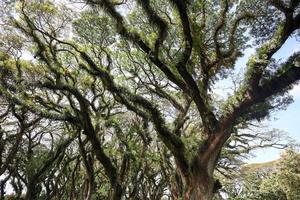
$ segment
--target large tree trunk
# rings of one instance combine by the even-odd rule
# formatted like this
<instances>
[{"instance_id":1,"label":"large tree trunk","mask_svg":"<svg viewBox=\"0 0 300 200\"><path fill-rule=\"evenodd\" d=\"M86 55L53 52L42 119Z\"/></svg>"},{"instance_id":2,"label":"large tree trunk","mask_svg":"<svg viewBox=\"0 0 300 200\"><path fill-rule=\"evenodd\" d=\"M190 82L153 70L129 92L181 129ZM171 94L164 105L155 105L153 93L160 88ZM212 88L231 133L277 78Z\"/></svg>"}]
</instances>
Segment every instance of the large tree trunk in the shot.
<instances>
[{"instance_id":1,"label":"large tree trunk","mask_svg":"<svg viewBox=\"0 0 300 200\"><path fill-rule=\"evenodd\" d=\"M212 199L214 195L213 190L214 192L214 182L213 178L211 178L205 177L207 178L197 176L193 176L192 178L191 176L189 183L187 183L186 188L184 195L184 200L212 200Z\"/></svg>"},{"instance_id":2,"label":"large tree trunk","mask_svg":"<svg viewBox=\"0 0 300 200\"><path fill-rule=\"evenodd\" d=\"M214 193L216 189L215 186L216 186L213 177L208 175L208 173L202 173L204 172L199 170L197 173L191 173L186 176L182 177L181 181L178 178L175 184L174 181L171 185L171 189L172 197L173 200L182 200L180 199L189 200L212 200Z\"/></svg>"},{"instance_id":3,"label":"large tree trunk","mask_svg":"<svg viewBox=\"0 0 300 200\"><path fill-rule=\"evenodd\" d=\"M199 154L191 165L189 171L181 171L181 176L182 186L177 188L184 190L180 192L176 192L177 194L181 194L179 199L190 200L212 200L216 191L220 189L220 185L218 181L216 183L213 176L218 157L219 155L220 149L216 148L214 149L206 147L206 151L199 150ZM179 170L180 172L180 167Z\"/></svg>"},{"instance_id":4,"label":"large tree trunk","mask_svg":"<svg viewBox=\"0 0 300 200\"><path fill-rule=\"evenodd\" d=\"M220 133L211 134L207 134L208 138L205 144L198 149L198 154L195 158L194 162L191 164L191 168L189 172L184 175L184 171L182 171L182 176L185 181L186 188L185 193L183 199L186 200L212 200L215 192L221 188L221 184L217 181L215 183L214 176L214 171L223 145L229 135L229 129L221 129Z\"/></svg>"},{"instance_id":5,"label":"large tree trunk","mask_svg":"<svg viewBox=\"0 0 300 200\"><path fill-rule=\"evenodd\" d=\"M40 184L39 183L35 183L34 180L31 180L27 185L27 191L25 196L25 200L31 200L38 199L38 198L40 195L42 188Z\"/></svg>"}]
</instances>

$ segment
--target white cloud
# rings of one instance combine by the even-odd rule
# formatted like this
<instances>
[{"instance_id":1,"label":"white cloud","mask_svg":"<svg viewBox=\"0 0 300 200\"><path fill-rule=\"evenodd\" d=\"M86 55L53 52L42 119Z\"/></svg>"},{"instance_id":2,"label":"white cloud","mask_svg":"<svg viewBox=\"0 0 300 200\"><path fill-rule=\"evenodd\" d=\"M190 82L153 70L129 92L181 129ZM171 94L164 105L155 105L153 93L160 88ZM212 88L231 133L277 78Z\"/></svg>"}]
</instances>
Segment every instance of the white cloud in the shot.
<instances>
[{"instance_id":1,"label":"white cloud","mask_svg":"<svg viewBox=\"0 0 300 200\"><path fill-rule=\"evenodd\" d=\"M299 47L292 50L294 51L292 52L293 54L300 51L300 48Z\"/></svg>"},{"instance_id":2,"label":"white cloud","mask_svg":"<svg viewBox=\"0 0 300 200\"><path fill-rule=\"evenodd\" d=\"M290 94L294 96L295 99L299 99L300 97L300 83L298 83L298 84L294 86L292 90L291 89Z\"/></svg>"}]
</instances>

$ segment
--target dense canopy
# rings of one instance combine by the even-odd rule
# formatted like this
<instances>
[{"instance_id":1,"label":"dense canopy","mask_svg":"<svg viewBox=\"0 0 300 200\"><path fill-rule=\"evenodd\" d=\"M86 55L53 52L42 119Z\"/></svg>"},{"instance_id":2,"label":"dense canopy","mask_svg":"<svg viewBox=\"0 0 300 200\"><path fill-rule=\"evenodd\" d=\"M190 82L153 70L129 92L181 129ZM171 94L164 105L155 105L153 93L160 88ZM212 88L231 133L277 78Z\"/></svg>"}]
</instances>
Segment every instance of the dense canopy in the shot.
<instances>
[{"instance_id":1,"label":"dense canopy","mask_svg":"<svg viewBox=\"0 0 300 200\"><path fill-rule=\"evenodd\" d=\"M299 37L300 19L300 0L294 0L159 0L52 0L1 0L0 57L0 121L0 154L1 196L5 196L5 191L10 187L18 198L33 199L162 199L211 200L222 186L217 176L230 176L230 172L238 166L240 159L252 149L268 146L286 147L281 141L284 134L278 130L264 131L256 127L274 111L285 108L292 100L287 91L300 79L300 52L290 52L284 61L275 60L274 55L290 37ZM237 66L237 61L248 48L256 48L245 66ZM216 85L222 83L233 87L228 95L217 92ZM229 84L228 79L238 69L243 71L239 78L232 77L233 83Z\"/></svg>"}]
</instances>

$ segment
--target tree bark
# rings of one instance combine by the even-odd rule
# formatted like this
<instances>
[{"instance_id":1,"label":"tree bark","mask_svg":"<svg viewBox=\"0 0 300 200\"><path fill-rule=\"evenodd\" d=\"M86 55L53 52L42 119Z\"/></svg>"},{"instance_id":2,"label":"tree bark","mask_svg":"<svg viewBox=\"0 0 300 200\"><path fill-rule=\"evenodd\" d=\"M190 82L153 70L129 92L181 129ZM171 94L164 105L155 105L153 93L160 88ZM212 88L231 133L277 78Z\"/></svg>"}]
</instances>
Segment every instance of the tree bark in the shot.
<instances>
[{"instance_id":1,"label":"tree bark","mask_svg":"<svg viewBox=\"0 0 300 200\"><path fill-rule=\"evenodd\" d=\"M193 175L191 174L183 184L184 185L180 185L183 183L171 184L175 187L172 187L171 194L173 200L212 200L214 195L215 187L215 182L213 178L214 177L206 177L194 174Z\"/></svg>"},{"instance_id":2,"label":"tree bark","mask_svg":"<svg viewBox=\"0 0 300 200\"><path fill-rule=\"evenodd\" d=\"M40 184L38 184L34 183L34 180L30 181L29 182L27 185L27 191L25 196L25 200L29 200L38 199L39 196L42 188L41 188Z\"/></svg>"},{"instance_id":3,"label":"tree bark","mask_svg":"<svg viewBox=\"0 0 300 200\"><path fill-rule=\"evenodd\" d=\"M207 140L210 141L199 149L198 156L196 156L194 162L191 163L188 173L183 173L186 171L180 170L180 166L178 166L181 173L182 180L183 186L183 191L179 192L175 192L182 195L179 199L190 200L212 200L214 196L215 191L219 190L221 185L217 182L215 182L213 174L214 174L214 170L221 150L219 143L223 142L222 141L221 135L216 135Z\"/></svg>"},{"instance_id":4,"label":"tree bark","mask_svg":"<svg viewBox=\"0 0 300 200\"><path fill-rule=\"evenodd\" d=\"M195 176L190 178L190 181L186 187L186 191L184 194L184 200L212 200L212 199L214 195L213 190L214 192L214 181L212 177L211 178L207 177L204 179L201 178L197 176Z\"/></svg>"}]
</instances>

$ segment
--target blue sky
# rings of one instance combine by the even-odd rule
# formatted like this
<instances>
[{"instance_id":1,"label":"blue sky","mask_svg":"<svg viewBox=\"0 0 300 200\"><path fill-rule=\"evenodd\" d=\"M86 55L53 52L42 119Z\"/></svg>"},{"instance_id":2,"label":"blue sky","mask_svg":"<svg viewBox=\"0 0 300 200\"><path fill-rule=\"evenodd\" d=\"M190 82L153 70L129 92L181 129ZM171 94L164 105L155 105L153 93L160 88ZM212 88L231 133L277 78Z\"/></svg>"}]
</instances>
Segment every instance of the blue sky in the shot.
<instances>
[{"instance_id":1,"label":"blue sky","mask_svg":"<svg viewBox=\"0 0 300 200\"><path fill-rule=\"evenodd\" d=\"M299 132L300 124L300 119L299 115L300 107L300 86L296 86L298 87L291 92L291 93L295 93L294 103L290 104L287 109L288 110L283 110L278 112L273 115L273 118L277 118L277 120L272 120L270 123L270 129L275 128L280 129L288 133L288 135L292 138L296 140L296 142L300 144L300 130ZM283 151L272 148L268 148L270 149L260 150L255 152L256 157L253 158L248 161L250 162L265 162L273 160L279 158L280 154Z\"/></svg>"},{"instance_id":2,"label":"blue sky","mask_svg":"<svg viewBox=\"0 0 300 200\"><path fill-rule=\"evenodd\" d=\"M294 102L288 106L286 110L282 110L274 113L271 117L271 119L268 123L270 129L276 128L287 132L289 136L295 140L296 142L300 144L300 118L299 114L300 108L300 84L294 86L290 93L294 98ZM290 38L283 46L274 56L275 59L280 59L283 61L296 51L300 51L300 42L294 38ZM248 163L249 162L265 162L273 160L279 158L282 150L278 150L273 148L267 148L269 149L259 150L254 152L256 157L249 159ZM254 53L255 49L248 49L244 57L239 60L238 65L245 66L247 59L250 55Z\"/></svg>"},{"instance_id":3,"label":"blue sky","mask_svg":"<svg viewBox=\"0 0 300 200\"><path fill-rule=\"evenodd\" d=\"M262 126L267 125L268 130L277 129L281 130L287 133L289 137L295 140L295 142L300 144L300 117L297 116L300 110L300 84L296 84L290 93L294 98L294 102L288 106L286 110L282 110L272 113L271 118L267 121L263 121ZM282 47L273 57L281 62L285 61L287 58L295 52L300 50L300 42L294 37L290 37ZM264 149L251 152L254 153L255 157L251 157L247 162L251 163L258 162L265 162L280 158L280 153L284 150L280 150L271 148ZM220 96L225 98L232 93L232 85L231 76L229 78L219 82L215 86L214 91ZM243 74L245 71L245 67L249 57L255 53L255 48L250 48L245 50L243 57L238 60L236 64L236 68L234 74Z\"/></svg>"}]
</instances>

